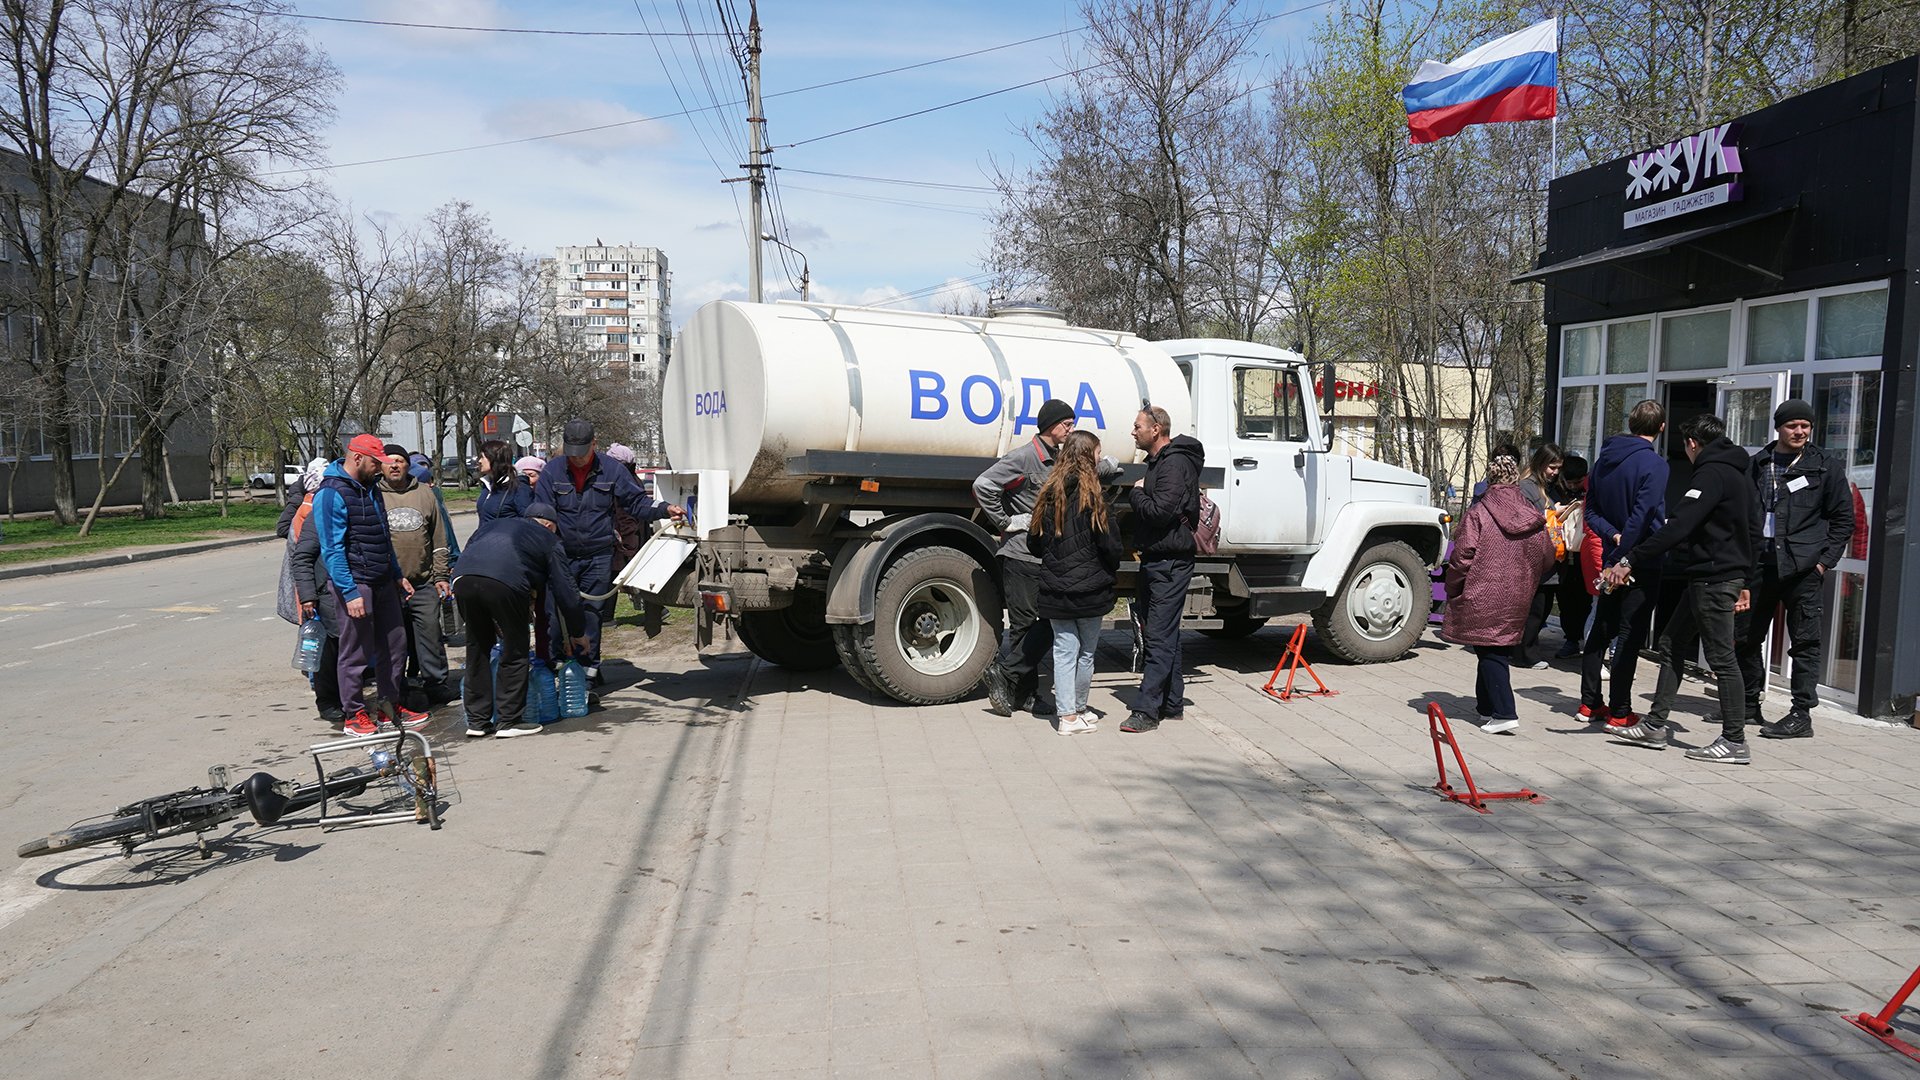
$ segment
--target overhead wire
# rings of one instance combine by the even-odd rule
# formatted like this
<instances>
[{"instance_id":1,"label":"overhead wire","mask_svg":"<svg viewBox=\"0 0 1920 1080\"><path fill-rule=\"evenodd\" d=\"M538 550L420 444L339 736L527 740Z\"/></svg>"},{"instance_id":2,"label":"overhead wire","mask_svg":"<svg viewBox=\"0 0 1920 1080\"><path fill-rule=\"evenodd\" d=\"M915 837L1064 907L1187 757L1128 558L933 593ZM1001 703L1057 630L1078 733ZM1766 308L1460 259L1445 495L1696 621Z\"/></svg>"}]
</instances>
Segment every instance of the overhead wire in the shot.
<instances>
[{"instance_id":1,"label":"overhead wire","mask_svg":"<svg viewBox=\"0 0 1920 1080\"><path fill-rule=\"evenodd\" d=\"M282 17L298 20L344 24L480 33L585 37L602 37L621 38L667 36L681 36L676 32L629 31L598 31L528 28L491 27L398 21L318 15L289 11L278 11L271 13Z\"/></svg>"},{"instance_id":2,"label":"overhead wire","mask_svg":"<svg viewBox=\"0 0 1920 1080\"><path fill-rule=\"evenodd\" d=\"M695 112L707 112L707 109L695 110L689 108L676 80L668 66L657 37L650 37L649 42L654 50L662 72L667 79L671 91L682 110L681 115L689 117L692 130L703 151L725 182L731 171L722 166L707 142L697 120L691 120ZM728 185L729 195L735 206L737 220L744 238L749 230L744 212L740 205L738 194ZM633 7L643 26L651 28L639 0L632 0Z\"/></svg>"}]
</instances>

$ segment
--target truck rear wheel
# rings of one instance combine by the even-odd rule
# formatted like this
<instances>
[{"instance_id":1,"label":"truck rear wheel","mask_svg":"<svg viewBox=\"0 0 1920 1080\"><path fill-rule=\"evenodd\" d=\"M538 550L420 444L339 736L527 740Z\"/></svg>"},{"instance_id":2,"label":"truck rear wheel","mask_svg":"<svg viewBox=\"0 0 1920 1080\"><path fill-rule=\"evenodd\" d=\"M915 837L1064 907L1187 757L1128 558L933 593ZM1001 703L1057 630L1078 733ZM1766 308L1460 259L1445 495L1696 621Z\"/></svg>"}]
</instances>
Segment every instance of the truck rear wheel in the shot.
<instances>
[{"instance_id":1,"label":"truck rear wheel","mask_svg":"<svg viewBox=\"0 0 1920 1080\"><path fill-rule=\"evenodd\" d=\"M792 604L783 609L743 612L736 616L737 630L742 641L757 657L785 668L802 671L831 668L841 663L825 615L825 595L815 590L800 589L795 591Z\"/></svg>"},{"instance_id":2,"label":"truck rear wheel","mask_svg":"<svg viewBox=\"0 0 1920 1080\"><path fill-rule=\"evenodd\" d=\"M1314 625L1320 639L1335 655L1350 663L1365 664L1395 660L1407 653L1426 627L1431 607L1430 573L1416 552L1404 542L1391 541L1370 546L1357 556L1338 591L1314 614Z\"/></svg>"},{"instance_id":3,"label":"truck rear wheel","mask_svg":"<svg viewBox=\"0 0 1920 1080\"><path fill-rule=\"evenodd\" d=\"M988 568L952 547L934 546L908 552L888 567L875 592L875 621L855 627L854 634L864 672L879 691L908 704L938 704L957 700L973 692L997 649L985 612L998 605L998 594Z\"/></svg>"}]
</instances>

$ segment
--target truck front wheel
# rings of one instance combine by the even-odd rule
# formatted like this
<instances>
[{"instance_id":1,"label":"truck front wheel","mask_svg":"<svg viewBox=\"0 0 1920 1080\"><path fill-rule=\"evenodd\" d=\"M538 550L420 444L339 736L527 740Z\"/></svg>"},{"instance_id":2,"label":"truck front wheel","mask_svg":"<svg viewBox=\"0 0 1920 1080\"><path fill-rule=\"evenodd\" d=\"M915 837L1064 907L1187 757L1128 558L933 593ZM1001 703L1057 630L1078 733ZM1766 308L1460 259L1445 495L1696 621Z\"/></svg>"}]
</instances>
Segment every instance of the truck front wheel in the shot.
<instances>
[{"instance_id":1,"label":"truck front wheel","mask_svg":"<svg viewBox=\"0 0 1920 1080\"><path fill-rule=\"evenodd\" d=\"M1426 627L1431 607L1430 573L1416 552L1404 542L1392 541L1371 546L1358 554L1338 591L1314 614L1314 624L1321 641L1340 659L1360 665L1394 660L1406 654Z\"/></svg>"},{"instance_id":2,"label":"truck front wheel","mask_svg":"<svg viewBox=\"0 0 1920 1080\"><path fill-rule=\"evenodd\" d=\"M742 612L735 617L739 636L748 649L763 660L793 670L820 670L837 666L840 662L829 626L825 621L825 595L809 588L794 592L793 601L788 607L774 610Z\"/></svg>"},{"instance_id":3,"label":"truck front wheel","mask_svg":"<svg viewBox=\"0 0 1920 1080\"><path fill-rule=\"evenodd\" d=\"M875 620L855 628L855 639L865 674L879 691L908 704L938 704L957 700L974 691L995 652L995 639L985 614L998 604L998 594L989 570L959 550L942 545L909 551L892 564L881 577L874 598Z\"/></svg>"}]
</instances>

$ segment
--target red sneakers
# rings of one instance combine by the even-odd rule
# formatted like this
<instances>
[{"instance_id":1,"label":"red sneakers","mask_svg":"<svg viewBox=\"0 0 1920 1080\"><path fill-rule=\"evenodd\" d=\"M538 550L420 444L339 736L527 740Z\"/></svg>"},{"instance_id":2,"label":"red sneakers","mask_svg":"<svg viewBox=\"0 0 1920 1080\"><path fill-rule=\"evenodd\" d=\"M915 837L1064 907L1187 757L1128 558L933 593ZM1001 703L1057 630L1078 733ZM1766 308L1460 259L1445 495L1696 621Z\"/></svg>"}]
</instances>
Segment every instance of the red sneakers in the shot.
<instances>
[{"instance_id":1,"label":"red sneakers","mask_svg":"<svg viewBox=\"0 0 1920 1080\"><path fill-rule=\"evenodd\" d=\"M428 713L411 710L403 705L395 704L393 708L393 722L403 729L410 730L417 730L425 726L432 719Z\"/></svg>"},{"instance_id":2,"label":"red sneakers","mask_svg":"<svg viewBox=\"0 0 1920 1080\"><path fill-rule=\"evenodd\" d=\"M1616 729L1630 727L1639 723L1640 718L1634 713L1630 712L1621 716L1608 716L1606 725L1611 729Z\"/></svg>"},{"instance_id":3,"label":"red sneakers","mask_svg":"<svg viewBox=\"0 0 1920 1080\"><path fill-rule=\"evenodd\" d=\"M378 733L378 727L364 706L357 708L343 723L343 733L348 736L358 736L373 735Z\"/></svg>"}]
</instances>

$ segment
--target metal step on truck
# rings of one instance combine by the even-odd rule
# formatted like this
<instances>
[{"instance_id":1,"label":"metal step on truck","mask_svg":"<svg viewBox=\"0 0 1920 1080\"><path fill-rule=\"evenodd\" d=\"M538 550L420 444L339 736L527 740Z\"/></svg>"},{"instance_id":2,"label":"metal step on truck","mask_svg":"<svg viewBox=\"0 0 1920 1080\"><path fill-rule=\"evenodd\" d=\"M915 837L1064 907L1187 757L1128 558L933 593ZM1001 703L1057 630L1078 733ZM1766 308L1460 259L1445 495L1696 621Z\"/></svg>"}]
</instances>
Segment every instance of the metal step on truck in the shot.
<instances>
[{"instance_id":1,"label":"metal step on truck","mask_svg":"<svg viewBox=\"0 0 1920 1080\"><path fill-rule=\"evenodd\" d=\"M1008 449L1036 435L1036 412L1048 397L1066 401L1124 467L1116 487L1144 475L1144 456L1131 439L1131 423L1145 402L1166 409L1175 432L1195 435L1207 450L1201 484L1223 512L1218 551L1198 559L1186 611L1187 627L1222 637L1249 635L1272 618L1311 612L1322 643L1347 662L1372 663L1401 658L1426 627L1431 604L1429 568L1443 556L1447 523L1424 477L1393 466L1329 452L1330 427L1316 408L1314 372L1298 354L1241 341L1202 339L1150 342L1127 333L1074 327L1045 309L1015 309L984 318L789 302L762 304L721 301L702 306L687 326L665 379L662 426L669 467L653 475L658 495L689 510L685 523L664 524L615 580L670 606L693 608L702 647L727 626L761 659L797 670L844 665L862 686L902 702L932 705L973 694L994 654L1000 609L996 541L971 495L972 480ZM1120 584L1125 595L1138 564L1125 563Z\"/></svg>"}]
</instances>

